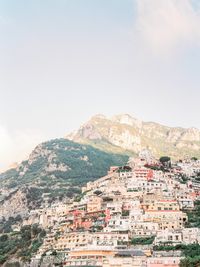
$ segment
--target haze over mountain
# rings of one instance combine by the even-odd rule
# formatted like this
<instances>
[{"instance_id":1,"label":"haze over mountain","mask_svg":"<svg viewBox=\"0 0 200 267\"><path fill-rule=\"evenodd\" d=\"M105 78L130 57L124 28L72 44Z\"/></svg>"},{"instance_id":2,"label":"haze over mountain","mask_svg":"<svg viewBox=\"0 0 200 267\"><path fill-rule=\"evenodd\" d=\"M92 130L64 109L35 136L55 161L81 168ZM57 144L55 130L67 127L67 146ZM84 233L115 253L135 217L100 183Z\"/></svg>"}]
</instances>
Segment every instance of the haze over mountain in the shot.
<instances>
[{"instance_id":1,"label":"haze over mountain","mask_svg":"<svg viewBox=\"0 0 200 267\"><path fill-rule=\"evenodd\" d=\"M106 174L110 167L114 165L123 165L127 163L129 156L133 156L139 153L143 149L148 148L157 157L165 155L175 158L179 158L196 156L200 157L200 131L195 128L168 127L154 122L144 122L127 114L122 114L108 118L103 115L95 115L89 121L84 124L76 131L63 138L48 141L37 145L28 158L28 159L4 173L0 174L0 186L3 194L9 192L7 200L0 199L1 208L0 213L7 217L14 213L22 215L26 215L29 209L37 206L41 204L43 200L43 194L48 193L52 202L55 197L72 196L80 193L80 186L89 181L94 180ZM13 201L17 195L23 204L20 209L12 205L12 209L8 208Z\"/></svg>"},{"instance_id":2,"label":"haze over mountain","mask_svg":"<svg viewBox=\"0 0 200 267\"><path fill-rule=\"evenodd\" d=\"M1 0L0 5L0 36L1 44L0 55L1 59L0 64L1 75L0 84L1 91L0 106L0 170L5 169L14 162L23 160L38 143L61 136L65 133L77 128L82 121L97 113L104 113L108 115L124 112L131 114L137 113L144 120L151 120L174 126L179 124L185 127L195 126L200 128L200 121L198 117L200 110L199 102L200 96L199 84L200 80L199 70L200 64L200 7L198 0L170 0L166 1L154 0L97 1L87 0L87 4L83 1L26 1L26 5L21 1L12 1L12 6L5 0Z\"/></svg>"},{"instance_id":3,"label":"haze over mountain","mask_svg":"<svg viewBox=\"0 0 200 267\"><path fill-rule=\"evenodd\" d=\"M196 128L191 128L173 127L165 126L155 122L145 122L128 114L122 114L111 117L107 117L104 115L99 114L94 116L81 126L78 130L66 135L65 138L73 141L77 143L86 144L90 145L95 148L111 153L130 155L136 154L144 148L149 148L155 156L159 157L163 155L168 155L175 158L191 156L200 156L200 131ZM16 167L16 163L10 166L10 168ZM27 160L26 156L23 160Z\"/></svg>"},{"instance_id":4,"label":"haze over mountain","mask_svg":"<svg viewBox=\"0 0 200 267\"><path fill-rule=\"evenodd\" d=\"M149 148L155 156L159 157L163 155L168 155L175 158L191 156L200 156L200 130L196 128L186 128L165 126L154 122L145 122L126 114L117 115L110 118L100 114L93 117L76 131L65 137L79 143L89 144L97 148L111 152L126 153L137 153L145 148Z\"/></svg>"}]
</instances>

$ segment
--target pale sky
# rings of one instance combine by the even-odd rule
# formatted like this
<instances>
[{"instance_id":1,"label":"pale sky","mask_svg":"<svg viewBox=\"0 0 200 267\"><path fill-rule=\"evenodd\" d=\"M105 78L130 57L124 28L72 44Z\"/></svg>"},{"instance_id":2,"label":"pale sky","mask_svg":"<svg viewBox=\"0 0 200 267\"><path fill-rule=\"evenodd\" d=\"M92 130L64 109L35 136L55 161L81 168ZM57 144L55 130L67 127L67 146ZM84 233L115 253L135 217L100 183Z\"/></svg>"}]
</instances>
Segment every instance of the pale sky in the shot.
<instances>
[{"instance_id":1,"label":"pale sky","mask_svg":"<svg viewBox=\"0 0 200 267\"><path fill-rule=\"evenodd\" d=\"M127 113L146 121L154 121L173 126L194 127L200 128L200 0L66 0L0 0L0 170L5 168L13 162L23 160L37 143L51 138L60 137L77 128L96 113L102 113L108 116L121 113Z\"/></svg>"}]
</instances>

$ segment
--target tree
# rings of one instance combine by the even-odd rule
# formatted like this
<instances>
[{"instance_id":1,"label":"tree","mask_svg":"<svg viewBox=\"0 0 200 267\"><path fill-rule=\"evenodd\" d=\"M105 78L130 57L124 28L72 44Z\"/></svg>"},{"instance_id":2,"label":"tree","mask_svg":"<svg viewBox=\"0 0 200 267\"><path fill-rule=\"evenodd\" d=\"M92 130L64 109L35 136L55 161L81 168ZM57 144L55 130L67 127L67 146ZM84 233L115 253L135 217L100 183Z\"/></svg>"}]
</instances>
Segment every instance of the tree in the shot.
<instances>
[{"instance_id":1,"label":"tree","mask_svg":"<svg viewBox=\"0 0 200 267\"><path fill-rule=\"evenodd\" d=\"M5 234L1 236L0 237L0 242L4 242L8 240L8 236L9 235Z\"/></svg>"},{"instance_id":2,"label":"tree","mask_svg":"<svg viewBox=\"0 0 200 267\"><path fill-rule=\"evenodd\" d=\"M197 161L199 159L196 157L192 157L191 160L193 161Z\"/></svg>"},{"instance_id":3,"label":"tree","mask_svg":"<svg viewBox=\"0 0 200 267\"><path fill-rule=\"evenodd\" d=\"M194 267L192 266L196 267L200 266L200 256L196 256L194 257L188 257L184 259L183 258L180 262L180 265L178 266L183 267Z\"/></svg>"},{"instance_id":4,"label":"tree","mask_svg":"<svg viewBox=\"0 0 200 267\"><path fill-rule=\"evenodd\" d=\"M162 163L165 163L171 161L171 158L167 156L164 156L160 157L159 161Z\"/></svg>"},{"instance_id":5,"label":"tree","mask_svg":"<svg viewBox=\"0 0 200 267\"><path fill-rule=\"evenodd\" d=\"M167 156L162 156L159 160L163 166L170 168L171 166L171 158Z\"/></svg>"}]
</instances>

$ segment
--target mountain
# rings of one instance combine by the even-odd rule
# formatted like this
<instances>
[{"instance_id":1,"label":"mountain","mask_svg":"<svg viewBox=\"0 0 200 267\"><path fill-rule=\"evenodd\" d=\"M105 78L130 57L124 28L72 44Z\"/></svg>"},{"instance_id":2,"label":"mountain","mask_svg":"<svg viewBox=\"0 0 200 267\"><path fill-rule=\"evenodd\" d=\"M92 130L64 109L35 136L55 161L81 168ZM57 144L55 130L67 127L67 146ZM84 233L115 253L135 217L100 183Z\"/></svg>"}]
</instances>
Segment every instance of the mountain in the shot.
<instances>
[{"instance_id":1,"label":"mountain","mask_svg":"<svg viewBox=\"0 0 200 267\"><path fill-rule=\"evenodd\" d=\"M15 168L11 169L0 175L0 220L2 215L7 218L11 215L20 215L24 216L31 208L38 207L44 200L43 195L48 193L49 201L60 198L65 197L69 198L77 194L81 193L80 188L85 182L104 176L112 165L121 165L126 163L128 159L128 155L120 155L112 153L107 153L88 145L79 144L66 139L56 139L38 145L29 156L28 160L24 161Z\"/></svg>"},{"instance_id":2,"label":"mountain","mask_svg":"<svg viewBox=\"0 0 200 267\"><path fill-rule=\"evenodd\" d=\"M127 114L117 115L111 118L107 118L106 116L100 114L93 117L76 131L66 136L69 139L82 144L88 144L99 149L109 152L132 154L137 153L143 149L147 148L150 149L155 156L159 157L163 155L168 155L174 158L193 156L200 157L200 132L198 129L194 128L169 127L153 122L144 122Z\"/></svg>"},{"instance_id":3,"label":"mountain","mask_svg":"<svg viewBox=\"0 0 200 267\"><path fill-rule=\"evenodd\" d=\"M27 160L18 165L4 173L0 174L0 220L3 215L6 219L12 214L16 215L26 216L30 209L37 207L44 203L47 195L50 202L65 198L70 198L81 193L80 188L86 181L94 180L106 174L110 166L115 165L123 165L128 161L128 157L136 154L142 150L148 148L157 157L165 155L175 158L182 158L185 156L193 156L200 157L200 131L195 128L186 129L178 127L170 127L152 122L144 122L127 114L107 118L103 115L97 115L93 117L76 131L66 136L66 138L51 140L38 145L32 152Z\"/></svg>"}]
</instances>

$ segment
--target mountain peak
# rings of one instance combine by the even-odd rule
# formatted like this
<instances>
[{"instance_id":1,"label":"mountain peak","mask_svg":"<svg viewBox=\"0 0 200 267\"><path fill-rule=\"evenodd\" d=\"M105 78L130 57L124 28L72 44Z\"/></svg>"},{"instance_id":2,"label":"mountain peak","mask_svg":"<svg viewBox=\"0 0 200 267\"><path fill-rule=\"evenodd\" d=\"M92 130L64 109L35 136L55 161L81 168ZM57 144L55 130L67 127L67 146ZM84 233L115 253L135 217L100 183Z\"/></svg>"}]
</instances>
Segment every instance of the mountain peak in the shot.
<instances>
[{"instance_id":1,"label":"mountain peak","mask_svg":"<svg viewBox=\"0 0 200 267\"><path fill-rule=\"evenodd\" d=\"M111 119L113 122L117 122L121 124L126 124L130 126L134 126L140 128L142 127L142 121L128 114L118 114L120 115L116 115L111 118Z\"/></svg>"},{"instance_id":2,"label":"mountain peak","mask_svg":"<svg viewBox=\"0 0 200 267\"><path fill-rule=\"evenodd\" d=\"M107 119L107 117L103 114L97 114L93 116L92 116L90 120L101 119Z\"/></svg>"},{"instance_id":3,"label":"mountain peak","mask_svg":"<svg viewBox=\"0 0 200 267\"><path fill-rule=\"evenodd\" d=\"M126 114L120 114L110 117L100 114L94 116L86 123L81 126L78 130L67 137L76 142L84 143L93 145L98 148L111 152L124 153L128 152L131 153L137 153L142 150L148 148L158 157L167 154L172 157L177 158L181 155L188 156L200 156L200 132L198 129L194 128L185 129L185 128L165 126L154 122L144 122L137 118L125 113Z\"/></svg>"}]
</instances>

